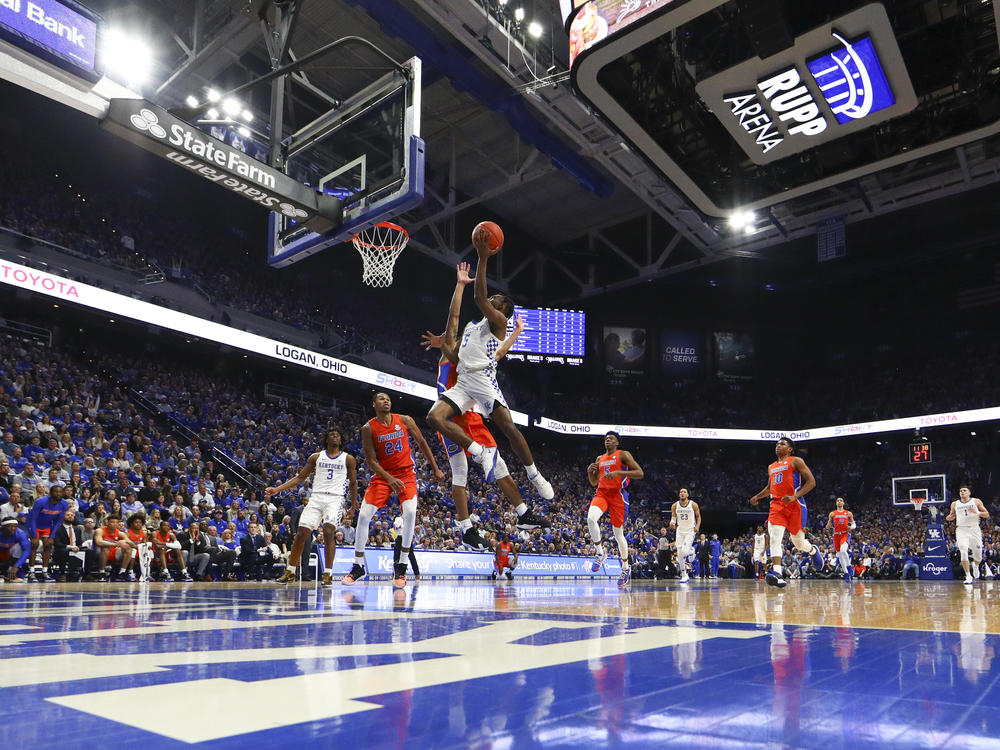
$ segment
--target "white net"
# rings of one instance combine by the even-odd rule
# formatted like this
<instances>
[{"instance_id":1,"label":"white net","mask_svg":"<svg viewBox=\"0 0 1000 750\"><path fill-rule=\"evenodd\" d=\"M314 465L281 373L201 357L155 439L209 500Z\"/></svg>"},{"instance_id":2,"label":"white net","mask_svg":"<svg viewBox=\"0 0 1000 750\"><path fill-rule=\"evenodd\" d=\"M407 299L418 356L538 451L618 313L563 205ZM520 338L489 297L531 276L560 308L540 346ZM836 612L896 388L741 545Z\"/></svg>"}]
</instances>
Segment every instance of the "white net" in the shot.
<instances>
[{"instance_id":1,"label":"white net","mask_svg":"<svg viewBox=\"0 0 1000 750\"><path fill-rule=\"evenodd\" d=\"M374 287L386 287L392 284L394 264L410 238L406 230L399 226L390 222L382 222L372 227L361 231L352 238L352 242L363 259L363 282Z\"/></svg>"}]
</instances>

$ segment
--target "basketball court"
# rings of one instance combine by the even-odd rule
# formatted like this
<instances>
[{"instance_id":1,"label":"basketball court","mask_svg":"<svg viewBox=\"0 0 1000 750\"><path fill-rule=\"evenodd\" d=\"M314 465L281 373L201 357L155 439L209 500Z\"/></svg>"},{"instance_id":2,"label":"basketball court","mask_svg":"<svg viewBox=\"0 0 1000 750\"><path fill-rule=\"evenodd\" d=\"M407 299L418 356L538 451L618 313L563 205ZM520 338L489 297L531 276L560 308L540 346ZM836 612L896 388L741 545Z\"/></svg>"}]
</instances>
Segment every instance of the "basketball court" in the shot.
<instances>
[{"instance_id":1,"label":"basketball court","mask_svg":"<svg viewBox=\"0 0 1000 750\"><path fill-rule=\"evenodd\" d=\"M635 582L630 591L619 591L613 582L515 580L508 582L423 580L398 593L386 581L325 589L302 586L104 586L83 584L0 589L1 716L8 735L36 748L77 746L73 738L91 737L88 746L138 743L145 747L341 746L396 747L679 747L968 748L993 746L1000 727L998 584L858 583L803 581L777 592L756 581L690 583Z\"/></svg>"}]
</instances>

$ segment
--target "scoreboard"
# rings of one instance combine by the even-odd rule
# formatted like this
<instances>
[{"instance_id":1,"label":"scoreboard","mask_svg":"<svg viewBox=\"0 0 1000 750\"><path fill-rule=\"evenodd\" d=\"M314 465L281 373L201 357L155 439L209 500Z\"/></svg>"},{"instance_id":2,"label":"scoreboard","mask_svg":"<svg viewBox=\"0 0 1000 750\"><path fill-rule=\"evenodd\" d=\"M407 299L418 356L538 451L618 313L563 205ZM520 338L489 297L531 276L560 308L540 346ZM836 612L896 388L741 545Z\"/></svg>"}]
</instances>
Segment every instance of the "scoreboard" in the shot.
<instances>
[{"instance_id":1,"label":"scoreboard","mask_svg":"<svg viewBox=\"0 0 1000 750\"><path fill-rule=\"evenodd\" d=\"M582 365L585 352L586 328L586 313L579 311L544 308L529 308L515 307L515 315L524 322L524 329L508 355L508 359L518 360L536 363L550 363L574 365ZM514 322L512 318L508 323L507 335L513 331Z\"/></svg>"},{"instance_id":2,"label":"scoreboard","mask_svg":"<svg viewBox=\"0 0 1000 750\"><path fill-rule=\"evenodd\" d=\"M913 464L931 463L932 459L932 453L931 442L915 442L909 445L909 462Z\"/></svg>"}]
</instances>

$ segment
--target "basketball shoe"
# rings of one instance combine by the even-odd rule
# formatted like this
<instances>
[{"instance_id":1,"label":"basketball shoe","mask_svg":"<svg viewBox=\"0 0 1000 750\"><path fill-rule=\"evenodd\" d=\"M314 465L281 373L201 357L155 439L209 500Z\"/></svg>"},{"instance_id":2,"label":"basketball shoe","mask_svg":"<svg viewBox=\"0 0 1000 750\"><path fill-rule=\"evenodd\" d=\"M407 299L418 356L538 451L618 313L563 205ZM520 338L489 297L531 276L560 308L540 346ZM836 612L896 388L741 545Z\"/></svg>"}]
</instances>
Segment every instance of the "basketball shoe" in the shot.
<instances>
[{"instance_id":1,"label":"basketball shoe","mask_svg":"<svg viewBox=\"0 0 1000 750\"><path fill-rule=\"evenodd\" d=\"M619 588L624 588L630 583L631 577L631 569L629 564L625 563L622 567L622 572L618 579L617 584Z\"/></svg>"},{"instance_id":2,"label":"basketball shoe","mask_svg":"<svg viewBox=\"0 0 1000 750\"><path fill-rule=\"evenodd\" d=\"M524 514L518 517L517 522L517 528L523 529L546 528L552 526L548 520L537 515L529 508Z\"/></svg>"},{"instance_id":3,"label":"basketball shoe","mask_svg":"<svg viewBox=\"0 0 1000 750\"><path fill-rule=\"evenodd\" d=\"M541 498L546 500L550 500L554 498L554 491L550 482L545 479L537 470L534 475L529 477L529 479L532 483Z\"/></svg>"},{"instance_id":4,"label":"basketball shoe","mask_svg":"<svg viewBox=\"0 0 1000 750\"><path fill-rule=\"evenodd\" d=\"M478 531L475 527L471 527L462 534L462 545L474 551L480 551L488 549L488 543L480 535Z\"/></svg>"},{"instance_id":5,"label":"basketball shoe","mask_svg":"<svg viewBox=\"0 0 1000 750\"><path fill-rule=\"evenodd\" d=\"M286 568L282 576L279 580L279 582L284 584L291 583L295 582L297 578L296 573L290 569L286 567Z\"/></svg>"},{"instance_id":6,"label":"basketball shoe","mask_svg":"<svg viewBox=\"0 0 1000 750\"><path fill-rule=\"evenodd\" d=\"M787 586L787 582L784 578L782 574L771 568L765 576L765 581L768 585L780 588Z\"/></svg>"},{"instance_id":7,"label":"basketball shoe","mask_svg":"<svg viewBox=\"0 0 1000 750\"><path fill-rule=\"evenodd\" d=\"M591 571L596 573L600 570L607 558L607 553L602 544L600 545L592 563Z\"/></svg>"},{"instance_id":8,"label":"basketball shoe","mask_svg":"<svg viewBox=\"0 0 1000 750\"><path fill-rule=\"evenodd\" d=\"M473 460L481 466L484 472L487 483L495 481L495 470L498 453L496 447L484 447L482 452L478 456L474 456Z\"/></svg>"},{"instance_id":9,"label":"basketball shoe","mask_svg":"<svg viewBox=\"0 0 1000 750\"><path fill-rule=\"evenodd\" d=\"M333 585L333 577L332 572L326 570L322 575L321 585L325 587Z\"/></svg>"},{"instance_id":10,"label":"basketball shoe","mask_svg":"<svg viewBox=\"0 0 1000 750\"><path fill-rule=\"evenodd\" d=\"M343 577L341 581L342 585L352 585L366 575L365 569L361 564L355 563L350 572Z\"/></svg>"},{"instance_id":11,"label":"basketball shoe","mask_svg":"<svg viewBox=\"0 0 1000 750\"><path fill-rule=\"evenodd\" d=\"M407 581L407 565L404 563L398 563L394 565L393 589L401 589L405 588Z\"/></svg>"}]
</instances>

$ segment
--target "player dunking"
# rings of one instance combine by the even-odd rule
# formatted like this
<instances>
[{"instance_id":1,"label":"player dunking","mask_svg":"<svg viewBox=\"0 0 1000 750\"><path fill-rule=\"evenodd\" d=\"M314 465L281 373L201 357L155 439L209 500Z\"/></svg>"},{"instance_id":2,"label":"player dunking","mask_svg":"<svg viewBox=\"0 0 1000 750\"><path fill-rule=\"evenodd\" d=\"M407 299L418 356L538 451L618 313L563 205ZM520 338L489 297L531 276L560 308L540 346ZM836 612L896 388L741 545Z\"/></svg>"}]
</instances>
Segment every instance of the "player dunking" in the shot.
<instances>
[{"instance_id":1,"label":"player dunking","mask_svg":"<svg viewBox=\"0 0 1000 750\"><path fill-rule=\"evenodd\" d=\"M622 572L617 584L621 587L627 586L631 576L627 544L623 530L628 508L628 494L626 489L631 479L643 478L643 471L630 453L619 449L620 439L618 433L609 430L604 439L605 453L587 468L589 483L597 489L588 511L587 520L589 531L597 550L592 566L593 573L599 571L608 554L603 546L598 521L605 511L609 513L613 534L617 544L622 567Z\"/></svg>"},{"instance_id":2,"label":"player dunking","mask_svg":"<svg viewBox=\"0 0 1000 750\"><path fill-rule=\"evenodd\" d=\"M807 509L801 498L815 487L815 479L811 471L801 458L793 455L794 443L791 438L783 437L777 441L775 449L777 460L768 466L769 482L765 488L750 498L751 505L756 506L761 498L767 497L771 498L768 520L772 568L765 576L766 583L781 588L786 585L781 566L784 533L787 528L792 542L797 549L814 557L817 569L822 569L824 562L820 550L806 539L804 529L807 519Z\"/></svg>"},{"instance_id":3,"label":"player dunking","mask_svg":"<svg viewBox=\"0 0 1000 750\"><path fill-rule=\"evenodd\" d=\"M829 512L826 528L833 530L833 547L839 563L844 570L844 580L850 582L853 577L850 553L849 549L851 538L850 531L856 529L856 524L852 511L845 510L845 502L843 497L837 497L835 501L836 505L836 510Z\"/></svg>"},{"instance_id":4,"label":"player dunking","mask_svg":"<svg viewBox=\"0 0 1000 750\"><path fill-rule=\"evenodd\" d=\"M437 389L439 398L457 383L459 358L457 337L464 286L474 281L469 275L470 264L462 263L457 266L457 281L451 302L444 335L439 336L426 332L423 336L425 349L440 348L442 353L438 365ZM474 549L486 549L487 545L469 519L467 482L468 478L468 463L465 449L438 433L448 457L452 474L452 495L456 510L456 518L465 546ZM524 501L516 484L510 474L504 459L497 452L494 476L497 485L518 513L518 528L529 529L549 525L547 521L535 515ZM452 418L468 437L486 448L497 449L497 444L474 405L472 409ZM523 329L519 318L514 330L503 342L493 357L498 362L505 356Z\"/></svg>"},{"instance_id":5,"label":"player dunking","mask_svg":"<svg viewBox=\"0 0 1000 750\"><path fill-rule=\"evenodd\" d=\"M766 534L763 526L758 526L753 538L753 545L752 560L754 567L754 577L757 581L763 577L766 564L766 555L765 551L766 543Z\"/></svg>"},{"instance_id":6,"label":"player dunking","mask_svg":"<svg viewBox=\"0 0 1000 750\"><path fill-rule=\"evenodd\" d=\"M980 526L980 518L989 518L989 514L980 499L972 497L968 486L962 485L959 490L960 499L952 502L950 512L945 519L949 521L956 520L956 544L960 553L962 566L966 573L965 584L970 585L979 578L983 544ZM970 573L969 554L971 548L974 564Z\"/></svg>"},{"instance_id":7,"label":"player dunking","mask_svg":"<svg viewBox=\"0 0 1000 750\"><path fill-rule=\"evenodd\" d=\"M689 573L690 563L694 555L694 541L700 527L701 519L699 504L689 499L689 491L685 488L680 488L678 495L679 499L672 504L670 527L676 529L676 546L678 565L681 572L679 583L689 582Z\"/></svg>"},{"instance_id":8,"label":"player dunking","mask_svg":"<svg viewBox=\"0 0 1000 750\"><path fill-rule=\"evenodd\" d=\"M529 479L543 499L549 500L554 497L552 486L538 471L527 442L514 423L496 379L496 354L502 345L508 319L514 312L514 305L509 296L498 294L487 297L486 271L489 254L488 250L489 234L483 230L474 234L473 241L479 260L474 285L474 296L477 305L484 315L483 320L467 323L458 351L457 379L454 385L442 394L426 416L429 424L445 437L464 448L484 469L487 481L494 481L498 454L496 448L488 448L468 436L451 418L462 414L477 406L483 415L491 417L508 439L513 450L525 467Z\"/></svg>"},{"instance_id":9,"label":"player dunking","mask_svg":"<svg viewBox=\"0 0 1000 750\"><path fill-rule=\"evenodd\" d=\"M277 486L265 488L265 496L271 497L278 493L296 487L313 474L313 481L309 501L302 513L284 574L279 582L285 583L294 582L305 544L313 532L322 526L324 537L325 569L322 578L322 586L332 585L332 570L336 549L335 536L337 527L342 519L349 522L357 508L357 488L356 461L354 456L342 450L342 436L339 430L332 428L324 432L321 439L322 450L311 455L296 476ZM350 503L345 512L345 492L349 492Z\"/></svg>"},{"instance_id":10,"label":"player dunking","mask_svg":"<svg viewBox=\"0 0 1000 750\"><path fill-rule=\"evenodd\" d=\"M358 514L355 542L355 562L351 570L342 580L343 585L351 585L365 575L364 554L371 520L378 509L384 507L390 496L396 494L400 502L403 521L401 556L399 563L394 564L393 588L402 589L406 584L407 562L413 539L417 508L417 487L410 438L411 433L420 450L431 465L435 481L443 481L445 477L439 468L426 440L410 416L391 413L391 397L386 392L376 392L372 401L376 416L362 427L362 440L367 465L373 473Z\"/></svg>"}]
</instances>

